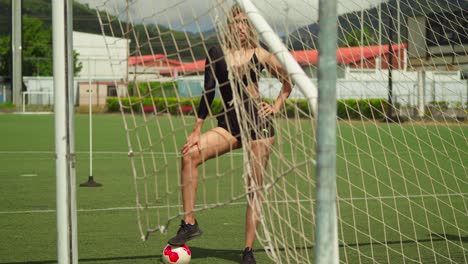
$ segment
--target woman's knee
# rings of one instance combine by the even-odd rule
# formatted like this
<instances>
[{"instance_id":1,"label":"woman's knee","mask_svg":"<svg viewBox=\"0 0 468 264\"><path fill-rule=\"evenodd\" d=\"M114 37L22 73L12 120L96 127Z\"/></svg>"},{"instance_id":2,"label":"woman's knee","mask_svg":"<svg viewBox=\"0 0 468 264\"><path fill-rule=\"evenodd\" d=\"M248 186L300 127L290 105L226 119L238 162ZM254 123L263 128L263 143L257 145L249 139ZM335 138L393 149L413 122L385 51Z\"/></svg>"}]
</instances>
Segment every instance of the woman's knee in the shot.
<instances>
[{"instance_id":1,"label":"woman's knee","mask_svg":"<svg viewBox=\"0 0 468 264\"><path fill-rule=\"evenodd\" d=\"M182 156L182 166L196 166L200 165L201 161L201 156L199 152L199 151L190 150Z\"/></svg>"}]
</instances>

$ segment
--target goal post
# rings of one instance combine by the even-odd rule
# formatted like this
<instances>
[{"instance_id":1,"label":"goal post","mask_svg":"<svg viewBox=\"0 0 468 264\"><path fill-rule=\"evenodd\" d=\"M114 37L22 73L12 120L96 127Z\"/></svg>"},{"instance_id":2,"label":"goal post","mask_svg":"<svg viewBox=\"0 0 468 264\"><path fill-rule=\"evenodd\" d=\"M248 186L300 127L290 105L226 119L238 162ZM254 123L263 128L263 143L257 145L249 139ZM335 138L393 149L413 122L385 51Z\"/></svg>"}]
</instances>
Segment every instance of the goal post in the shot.
<instances>
[{"instance_id":1,"label":"goal post","mask_svg":"<svg viewBox=\"0 0 468 264\"><path fill-rule=\"evenodd\" d=\"M51 91L23 91L22 94L22 106L21 108L23 113L53 113L52 108L54 104L54 100L53 95L55 94Z\"/></svg>"},{"instance_id":2,"label":"goal post","mask_svg":"<svg viewBox=\"0 0 468 264\"><path fill-rule=\"evenodd\" d=\"M336 61L337 33L337 0L321 0L319 3L319 23L318 46L319 50L318 67L318 107L316 144L316 158L317 162L316 169L317 173L316 188L316 207L315 211L316 219L315 227L316 231L315 244L315 263L339 263L338 238L336 176L336 152L337 144L336 121L336 101L337 65Z\"/></svg>"},{"instance_id":3,"label":"goal post","mask_svg":"<svg viewBox=\"0 0 468 264\"><path fill-rule=\"evenodd\" d=\"M72 34L72 0L64 1L52 1L52 8L53 69L54 79L54 106L55 146L56 160L55 164L56 172L56 208L57 230L57 261L61 264L78 264L77 218L75 172L74 109L73 68L73 54L71 34Z\"/></svg>"}]
</instances>

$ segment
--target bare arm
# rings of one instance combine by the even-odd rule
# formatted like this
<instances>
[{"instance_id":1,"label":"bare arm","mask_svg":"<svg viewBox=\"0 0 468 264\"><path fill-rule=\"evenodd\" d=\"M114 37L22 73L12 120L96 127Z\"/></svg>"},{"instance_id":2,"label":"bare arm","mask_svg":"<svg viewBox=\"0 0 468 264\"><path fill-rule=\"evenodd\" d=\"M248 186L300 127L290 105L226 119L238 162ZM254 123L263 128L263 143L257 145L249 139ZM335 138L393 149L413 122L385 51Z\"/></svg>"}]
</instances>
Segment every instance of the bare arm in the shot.
<instances>
[{"instance_id":1,"label":"bare arm","mask_svg":"<svg viewBox=\"0 0 468 264\"><path fill-rule=\"evenodd\" d=\"M276 78L282 83L282 87L280 92L276 100L270 110L264 108L269 108L263 104L262 113L265 115L278 113L281 108L284 105L285 101L289 96L292 90L293 85L291 80L288 75L279 62L275 56L269 52L263 49L260 49L260 57L270 74Z\"/></svg>"},{"instance_id":2,"label":"bare arm","mask_svg":"<svg viewBox=\"0 0 468 264\"><path fill-rule=\"evenodd\" d=\"M197 117L196 123L195 121L194 127L191 133L187 138L187 142L186 143L183 147L182 150L182 154L185 154L192 146L196 146L199 148L200 148L199 143L201 132L202 126L203 128L204 119L198 118Z\"/></svg>"}]
</instances>

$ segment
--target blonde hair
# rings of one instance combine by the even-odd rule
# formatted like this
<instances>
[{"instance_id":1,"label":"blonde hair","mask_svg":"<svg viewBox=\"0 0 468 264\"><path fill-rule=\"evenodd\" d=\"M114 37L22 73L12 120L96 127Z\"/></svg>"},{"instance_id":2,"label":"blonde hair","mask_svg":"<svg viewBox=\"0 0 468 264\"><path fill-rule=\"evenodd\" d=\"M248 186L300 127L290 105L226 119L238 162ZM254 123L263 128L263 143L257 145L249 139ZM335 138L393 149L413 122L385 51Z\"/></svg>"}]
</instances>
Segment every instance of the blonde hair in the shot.
<instances>
[{"instance_id":1,"label":"blonde hair","mask_svg":"<svg viewBox=\"0 0 468 264\"><path fill-rule=\"evenodd\" d=\"M235 37L233 39L233 35L237 34L236 30L233 29L233 25L237 22L235 19L238 15L245 14L241 8L239 4L234 4L230 9L227 19L227 24L226 28L227 28L224 32L224 38L225 46L230 49L235 48L241 48L243 43L240 43L239 38ZM259 46L259 42L256 30L255 29L247 17L247 27L248 31L247 40L247 44L249 48L255 48Z\"/></svg>"}]
</instances>

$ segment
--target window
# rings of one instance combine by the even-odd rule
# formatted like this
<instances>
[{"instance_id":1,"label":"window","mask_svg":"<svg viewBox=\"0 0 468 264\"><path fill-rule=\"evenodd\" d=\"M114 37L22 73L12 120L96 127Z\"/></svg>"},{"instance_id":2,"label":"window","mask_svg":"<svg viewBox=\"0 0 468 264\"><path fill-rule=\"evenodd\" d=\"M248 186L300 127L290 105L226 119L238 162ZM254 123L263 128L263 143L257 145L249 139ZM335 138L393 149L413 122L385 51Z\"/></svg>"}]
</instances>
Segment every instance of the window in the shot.
<instances>
[{"instance_id":1,"label":"window","mask_svg":"<svg viewBox=\"0 0 468 264\"><path fill-rule=\"evenodd\" d=\"M464 10L458 12L448 13L437 13L429 14L427 18L426 29L426 35L427 37L426 42L429 47L434 46L438 46L459 45L468 44L468 38L466 32L466 26L468 26L468 21L463 21L468 15L468 11Z\"/></svg>"},{"instance_id":2,"label":"window","mask_svg":"<svg viewBox=\"0 0 468 264\"><path fill-rule=\"evenodd\" d=\"M119 96L117 94L117 90L115 85L108 85L107 88L107 96L111 97L115 97Z\"/></svg>"}]
</instances>

